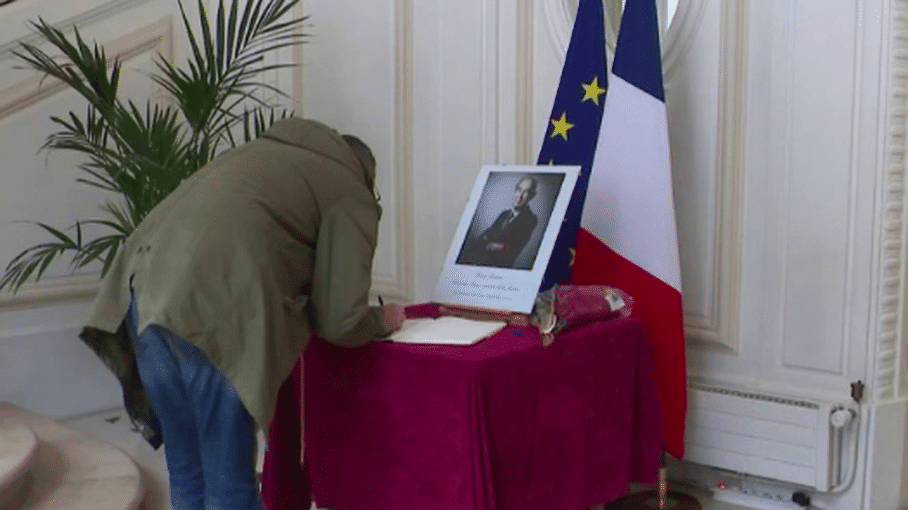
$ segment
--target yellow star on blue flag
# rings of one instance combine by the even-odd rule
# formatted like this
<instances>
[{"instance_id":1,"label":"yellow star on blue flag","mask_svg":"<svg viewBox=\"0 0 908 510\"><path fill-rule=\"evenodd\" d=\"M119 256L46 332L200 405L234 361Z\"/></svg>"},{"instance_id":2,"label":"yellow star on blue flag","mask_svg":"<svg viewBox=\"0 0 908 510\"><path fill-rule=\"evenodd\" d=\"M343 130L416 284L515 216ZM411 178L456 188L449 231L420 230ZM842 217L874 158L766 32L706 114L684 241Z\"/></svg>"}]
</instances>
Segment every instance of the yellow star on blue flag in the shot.
<instances>
[{"instance_id":1,"label":"yellow star on blue flag","mask_svg":"<svg viewBox=\"0 0 908 510\"><path fill-rule=\"evenodd\" d=\"M606 93L607 86L604 18L602 0L579 0L578 10L556 95L549 118L552 126L551 132L544 137L537 164L579 165L581 169L540 288L542 292L555 284L565 284L569 282L573 249L575 244L603 113L602 95Z\"/></svg>"},{"instance_id":2,"label":"yellow star on blue flag","mask_svg":"<svg viewBox=\"0 0 908 510\"><path fill-rule=\"evenodd\" d=\"M590 83L583 83L582 86L584 90L584 96L582 101L592 100L594 104L599 105L599 96L605 93L607 91L605 89L600 87L598 83L598 76L595 76Z\"/></svg>"},{"instance_id":3,"label":"yellow star on blue flag","mask_svg":"<svg viewBox=\"0 0 908 510\"><path fill-rule=\"evenodd\" d=\"M575 126L573 124L569 123L566 118L566 113L562 113L561 117L557 120L552 120L551 123L553 127L551 137L562 136L564 140L568 140L568 131Z\"/></svg>"}]
</instances>

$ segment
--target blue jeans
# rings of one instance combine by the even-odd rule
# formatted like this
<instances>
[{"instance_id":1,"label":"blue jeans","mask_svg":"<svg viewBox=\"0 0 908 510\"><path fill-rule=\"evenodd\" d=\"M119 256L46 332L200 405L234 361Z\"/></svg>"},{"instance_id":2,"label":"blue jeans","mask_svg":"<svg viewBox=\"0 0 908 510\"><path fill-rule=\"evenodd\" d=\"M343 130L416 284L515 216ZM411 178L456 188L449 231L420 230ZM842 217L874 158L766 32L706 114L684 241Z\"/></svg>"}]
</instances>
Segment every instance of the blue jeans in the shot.
<instances>
[{"instance_id":1,"label":"blue jeans","mask_svg":"<svg viewBox=\"0 0 908 510\"><path fill-rule=\"evenodd\" d=\"M150 325L139 334L136 330L139 320L134 292L127 318L128 331L134 347L141 379L152 408L161 423L170 488L171 510L263 510L255 469L257 440L255 423L241 402L234 387L210 362L201 350L177 335L159 326Z\"/></svg>"}]
</instances>

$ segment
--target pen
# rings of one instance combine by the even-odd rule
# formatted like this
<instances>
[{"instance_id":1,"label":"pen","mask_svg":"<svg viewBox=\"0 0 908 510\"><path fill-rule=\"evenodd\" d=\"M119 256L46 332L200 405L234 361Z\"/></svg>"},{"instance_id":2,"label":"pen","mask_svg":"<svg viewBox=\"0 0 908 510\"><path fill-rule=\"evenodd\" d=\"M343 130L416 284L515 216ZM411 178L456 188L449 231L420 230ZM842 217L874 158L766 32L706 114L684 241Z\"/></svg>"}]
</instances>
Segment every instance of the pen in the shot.
<instances>
[{"instance_id":1,"label":"pen","mask_svg":"<svg viewBox=\"0 0 908 510\"><path fill-rule=\"evenodd\" d=\"M380 294L378 297L378 301L380 306L384 306L384 303L382 298Z\"/></svg>"}]
</instances>

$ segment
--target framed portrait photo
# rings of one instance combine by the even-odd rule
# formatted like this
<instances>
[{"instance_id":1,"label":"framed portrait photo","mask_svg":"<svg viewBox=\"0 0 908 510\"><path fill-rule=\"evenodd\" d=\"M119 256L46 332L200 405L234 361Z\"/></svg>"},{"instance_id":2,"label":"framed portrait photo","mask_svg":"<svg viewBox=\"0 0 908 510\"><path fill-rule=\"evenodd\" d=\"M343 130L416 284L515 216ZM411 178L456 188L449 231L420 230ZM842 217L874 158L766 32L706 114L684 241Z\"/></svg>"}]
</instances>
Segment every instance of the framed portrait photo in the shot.
<instances>
[{"instance_id":1,"label":"framed portrait photo","mask_svg":"<svg viewBox=\"0 0 908 510\"><path fill-rule=\"evenodd\" d=\"M435 301L479 308L527 313L531 311L580 170L580 166L490 166L483 166L479 173L444 262L436 290Z\"/></svg>"}]
</instances>

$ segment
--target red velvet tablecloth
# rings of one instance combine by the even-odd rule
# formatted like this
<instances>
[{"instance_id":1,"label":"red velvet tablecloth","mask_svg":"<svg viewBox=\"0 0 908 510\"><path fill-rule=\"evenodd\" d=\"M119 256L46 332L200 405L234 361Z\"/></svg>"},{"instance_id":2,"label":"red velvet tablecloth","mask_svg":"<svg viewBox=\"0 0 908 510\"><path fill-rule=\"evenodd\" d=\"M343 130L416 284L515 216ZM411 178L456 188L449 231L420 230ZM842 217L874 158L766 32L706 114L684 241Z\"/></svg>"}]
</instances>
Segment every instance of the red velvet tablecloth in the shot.
<instances>
[{"instance_id":1,"label":"red velvet tablecloth","mask_svg":"<svg viewBox=\"0 0 908 510\"><path fill-rule=\"evenodd\" d=\"M642 323L632 318L586 325L562 333L545 349L536 330L526 327L510 327L472 346L423 346L378 342L359 349L344 349L314 338L304 354L305 422L305 468L299 465L299 400L298 383L292 376L283 387L269 437L262 492L267 510L308 510L309 490L320 508L357 510L577 510L624 496L629 482L654 483L658 468L660 449L660 414L649 346ZM407 308L408 317L434 315L438 308L430 304Z\"/></svg>"}]
</instances>

